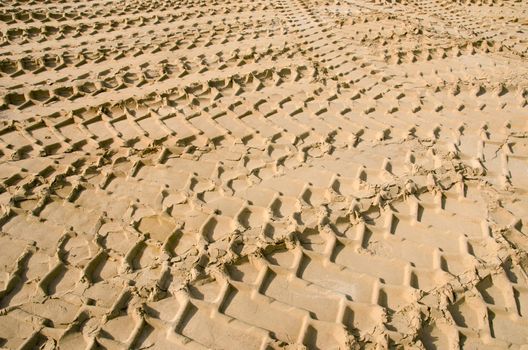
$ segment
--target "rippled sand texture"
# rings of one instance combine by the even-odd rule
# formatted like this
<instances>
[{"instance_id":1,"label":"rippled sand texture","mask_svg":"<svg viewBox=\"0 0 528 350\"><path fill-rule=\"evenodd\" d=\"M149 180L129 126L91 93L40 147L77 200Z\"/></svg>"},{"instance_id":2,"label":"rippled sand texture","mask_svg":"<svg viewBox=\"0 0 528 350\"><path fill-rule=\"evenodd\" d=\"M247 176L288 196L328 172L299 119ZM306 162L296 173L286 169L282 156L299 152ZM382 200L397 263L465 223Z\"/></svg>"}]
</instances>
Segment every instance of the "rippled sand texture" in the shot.
<instances>
[{"instance_id":1,"label":"rippled sand texture","mask_svg":"<svg viewBox=\"0 0 528 350\"><path fill-rule=\"evenodd\" d=\"M0 345L4 349L393 349L525 349L528 342L528 3L523 0L256 0L103 0L2 0L0 6Z\"/></svg>"}]
</instances>

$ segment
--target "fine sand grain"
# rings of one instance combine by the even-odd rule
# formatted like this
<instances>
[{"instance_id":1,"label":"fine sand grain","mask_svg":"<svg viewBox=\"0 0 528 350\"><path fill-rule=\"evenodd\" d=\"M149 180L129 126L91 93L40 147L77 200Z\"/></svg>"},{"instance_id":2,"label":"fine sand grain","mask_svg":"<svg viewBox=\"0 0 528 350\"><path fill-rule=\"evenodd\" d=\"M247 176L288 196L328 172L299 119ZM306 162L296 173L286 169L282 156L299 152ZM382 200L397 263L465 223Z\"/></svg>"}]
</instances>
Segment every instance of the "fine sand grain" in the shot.
<instances>
[{"instance_id":1,"label":"fine sand grain","mask_svg":"<svg viewBox=\"0 0 528 350\"><path fill-rule=\"evenodd\" d=\"M528 2L524 0L81 0L0 0L0 349L199 349L528 349Z\"/></svg>"}]
</instances>

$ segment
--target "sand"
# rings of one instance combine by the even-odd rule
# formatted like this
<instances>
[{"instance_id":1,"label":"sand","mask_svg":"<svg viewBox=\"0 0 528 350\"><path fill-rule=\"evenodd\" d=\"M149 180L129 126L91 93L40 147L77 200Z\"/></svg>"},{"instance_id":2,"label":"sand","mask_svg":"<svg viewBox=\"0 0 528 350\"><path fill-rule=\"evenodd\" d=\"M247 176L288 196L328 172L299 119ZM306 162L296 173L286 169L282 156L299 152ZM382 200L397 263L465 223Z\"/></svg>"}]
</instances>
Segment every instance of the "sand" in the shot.
<instances>
[{"instance_id":1,"label":"sand","mask_svg":"<svg viewBox=\"0 0 528 350\"><path fill-rule=\"evenodd\" d=\"M0 4L0 348L11 349L528 349L528 2L521 0L319 0L199 1L3 0Z\"/></svg>"}]
</instances>

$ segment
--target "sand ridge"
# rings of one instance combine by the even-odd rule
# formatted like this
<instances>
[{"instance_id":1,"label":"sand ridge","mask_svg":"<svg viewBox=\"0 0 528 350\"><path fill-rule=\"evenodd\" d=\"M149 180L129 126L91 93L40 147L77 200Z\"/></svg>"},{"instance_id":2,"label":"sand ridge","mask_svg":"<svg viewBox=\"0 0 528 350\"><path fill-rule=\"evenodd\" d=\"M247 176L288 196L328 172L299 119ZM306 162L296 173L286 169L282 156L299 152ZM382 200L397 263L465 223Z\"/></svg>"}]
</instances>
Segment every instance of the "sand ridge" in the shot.
<instances>
[{"instance_id":1,"label":"sand ridge","mask_svg":"<svg viewBox=\"0 0 528 350\"><path fill-rule=\"evenodd\" d=\"M524 349L528 343L528 238L528 126L527 5L517 0L418 0L104 1L4 0L0 8L0 347L7 349L393 349Z\"/></svg>"}]
</instances>

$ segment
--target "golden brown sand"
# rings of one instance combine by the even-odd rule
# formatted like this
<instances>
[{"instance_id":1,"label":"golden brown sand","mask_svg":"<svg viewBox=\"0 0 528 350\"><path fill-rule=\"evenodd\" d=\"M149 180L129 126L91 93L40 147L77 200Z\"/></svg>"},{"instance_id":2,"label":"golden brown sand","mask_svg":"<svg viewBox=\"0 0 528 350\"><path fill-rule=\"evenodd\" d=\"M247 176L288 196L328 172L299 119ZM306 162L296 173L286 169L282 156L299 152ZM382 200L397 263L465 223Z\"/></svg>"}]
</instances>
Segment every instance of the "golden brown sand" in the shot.
<instances>
[{"instance_id":1,"label":"golden brown sand","mask_svg":"<svg viewBox=\"0 0 528 350\"><path fill-rule=\"evenodd\" d=\"M527 349L528 339L528 3L523 0L186 0L82 0L1 0L0 5L0 347L4 349L379 349Z\"/></svg>"}]
</instances>

